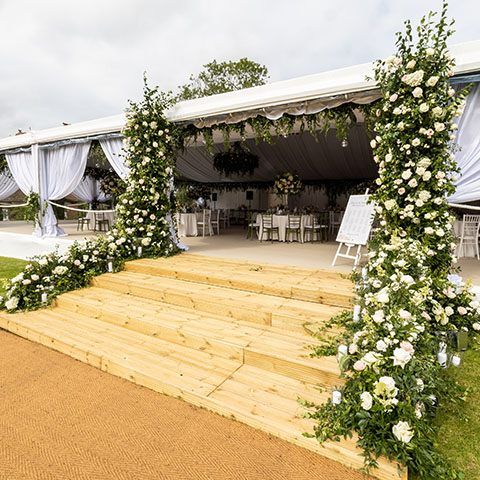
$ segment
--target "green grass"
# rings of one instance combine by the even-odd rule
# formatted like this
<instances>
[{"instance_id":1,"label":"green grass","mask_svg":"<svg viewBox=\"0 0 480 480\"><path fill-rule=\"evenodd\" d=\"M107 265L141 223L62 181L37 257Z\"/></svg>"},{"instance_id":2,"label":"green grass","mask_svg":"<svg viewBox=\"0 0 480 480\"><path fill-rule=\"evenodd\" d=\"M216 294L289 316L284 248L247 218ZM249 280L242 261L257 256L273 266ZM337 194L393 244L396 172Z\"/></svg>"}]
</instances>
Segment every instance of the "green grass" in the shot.
<instances>
[{"instance_id":1,"label":"green grass","mask_svg":"<svg viewBox=\"0 0 480 480\"><path fill-rule=\"evenodd\" d=\"M465 474L465 480L471 480L480 479L480 343L476 345L464 354L462 366L454 371L454 375L461 385L468 389L465 402L452 408L447 407L439 413L438 420L440 427L438 442L440 451L451 461L453 465Z\"/></svg>"},{"instance_id":2,"label":"green grass","mask_svg":"<svg viewBox=\"0 0 480 480\"><path fill-rule=\"evenodd\" d=\"M21 260L13 258L4 257L0 257L0 297L5 293L5 284L7 280L15 276L22 271L24 267L28 262L24 260Z\"/></svg>"}]
</instances>

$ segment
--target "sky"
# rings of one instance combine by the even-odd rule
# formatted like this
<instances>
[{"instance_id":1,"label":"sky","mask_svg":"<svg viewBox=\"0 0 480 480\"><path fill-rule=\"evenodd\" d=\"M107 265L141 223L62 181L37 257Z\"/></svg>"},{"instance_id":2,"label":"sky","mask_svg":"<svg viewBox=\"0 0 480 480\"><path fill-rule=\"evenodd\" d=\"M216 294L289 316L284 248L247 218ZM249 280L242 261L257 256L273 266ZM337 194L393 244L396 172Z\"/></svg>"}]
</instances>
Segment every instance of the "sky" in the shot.
<instances>
[{"instance_id":1,"label":"sky","mask_svg":"<svg viewBox=\"0 0 480 480\"><path fill-rule=\"evenodd\" d=\"M442 0L148 0L0 0L0 138L13 134L18 129L40 129L117 114L125 109L128 99L138 99L141 94L143 71L147 72L150 81L164 89L174 89L209 61L235 60L245 56L268 66L271 81L283 80L383 58L394 52L395 32L401 29L405 19L417 20L428 10L439 10ZM450 0L449 14L456 20L456 32L451 40L451 44L480 39L480 0Z\"/></svg>"}]
</instances>

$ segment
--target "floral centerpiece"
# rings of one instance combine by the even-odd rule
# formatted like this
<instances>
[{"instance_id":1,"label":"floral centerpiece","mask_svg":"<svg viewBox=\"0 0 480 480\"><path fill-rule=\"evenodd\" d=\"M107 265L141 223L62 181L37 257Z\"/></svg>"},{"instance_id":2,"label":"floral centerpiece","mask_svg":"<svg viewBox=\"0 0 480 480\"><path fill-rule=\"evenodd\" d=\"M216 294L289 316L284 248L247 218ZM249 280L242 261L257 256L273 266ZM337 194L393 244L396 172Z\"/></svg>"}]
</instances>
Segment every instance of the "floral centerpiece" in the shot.
<instances>
[{"instance_id":1,"label":"floral centerpiece","mask_svg":"<svg viewBox=\"0 0 480 480\"><path fill-rule=\"evenodd\" d=\"M273 188L274 193L278 195L294 195L300 193L303 189L303 185L298 175L291 173L287 172L279 175L275 178L275 182Z\"/></svg>"},{"instance_id":2,"label":"floral centerpiece","mask_svg":"<svg viewBox=\"0 0 480 480\"><path fill-rule=\"evenodd\" d=\"M295 195L301 192L304 187L298 175L288 172L276 176L273 188L273 192L280 197L283 205L288 209L288 201L289 195Z\"/></svg>"},{"instance_id":3,"label":"floral centerpiece","mask_svg":"<svg viewBox=\"0 0 480 480\"><path fill-rule=\"evenodd\" d=\"M406 21L406 33L397 35L398 54L376 64L374 75L383 96L373 108L375 136L371 143L379 169L378 190L372 195L381 227L369 246L369 260L361 275L356 275L356 307L332 321L329 325L345 328L345 335L317 349L319 355L336 353L347 382L335 394L336 401L312 408L311 417L317 420L315 435L320 441L358 433L358 444L364 451L366 467L376 466L376 458L383 455L407 467L418 479L449 479L460 478L435 449L435 424L433 420L437 407L444 402L460 402L462 390L443 369L450 364L458 365L461 359L448 339L463 332L473 335L480 329L480 306L468 284L450 274L455 246L452 231L452 218L446 197L454 191L454 179L457 168L452 153L452 143L456 126L452 120L461 113L465 92L456 93L448 80L453 74L453 62L445 43L451 32L445 4L439 22L435 25L433 13L424 18L417 30L418 40L414 41L411 24Z\"/></svg>"}]
</instances>

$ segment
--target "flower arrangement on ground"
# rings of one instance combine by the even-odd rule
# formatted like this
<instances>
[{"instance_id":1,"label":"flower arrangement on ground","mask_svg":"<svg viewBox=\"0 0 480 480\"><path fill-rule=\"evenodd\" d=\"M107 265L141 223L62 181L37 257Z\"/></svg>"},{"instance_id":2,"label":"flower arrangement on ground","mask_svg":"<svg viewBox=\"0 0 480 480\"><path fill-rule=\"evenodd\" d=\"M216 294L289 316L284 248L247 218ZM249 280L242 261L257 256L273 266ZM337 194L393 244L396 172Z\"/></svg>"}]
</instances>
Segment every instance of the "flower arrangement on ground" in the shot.
<instances>
[{"instance_id":1,"label":"flower arrangement on ground","mask_svg":"<svg viewBox=\"0 0 480 480\"><path fill-rule=\"evenodd\" d=\"M171 96L148 87L145 82L143 101L136 103L131 103L127 115L127 122L123 132L129 172L126 190L118 199L118 219L107 236L81 243L76 243L63 254L56 252L35 258L21 274L8 283L6 296L0 299L0 307L13 311L37 308L48 303L61 293L88 285L92 276L120 269L125 260L138 256L140 250L143 256L164 256L173 254L179 250L174 242L175 234L172 219L175 209L173 194L173 175L176 153L183 145L183 131L165 120L162 113L171 103ZM32 198L32 204L39 205L38 196Z\"/></svg>"},{"instance_id":2,"label":"flower arrangement on ground","mask_svg":"<svg viewBox=\"0 0 480 480\"><path fill-rule=\"evenodd\" d=\"M446 197L454 191L453 181L456 168L451 150L456 127L452 120L461 113L465 92L455 93L449 82L454 65L445 45L452 29L446 20L446 3L437 25L432 13L422 20L418 29L418 41L414 42L411 25L407 21L405 35L398 34L396 55L376 64L375 76L383 96L373 110L375 117L375 138L370 142L379 168L378 188L373 196L381 228L371 243L369 260L361 275L356 276L357 307L331 322L346 328L338 346L338 357L347 382L341 389L342 403L312 406L310 416L318 421L314 433L320 441L358 433L358 445L364 449L366 467L374 466L378 457L383 455L407 467L421 479L443 479L458 478L456 474L434 449L435 428L432 420L439 402L460 402L460 389L445 373L444 366L453 353L448 351L448 339L452 332L474 333L479 328L480 304L473 296L470 288L450 273L455 245L452 234L452 220ZM326 343L316 354L332 353L333 344Z\"/></svg>"}]
</instances>

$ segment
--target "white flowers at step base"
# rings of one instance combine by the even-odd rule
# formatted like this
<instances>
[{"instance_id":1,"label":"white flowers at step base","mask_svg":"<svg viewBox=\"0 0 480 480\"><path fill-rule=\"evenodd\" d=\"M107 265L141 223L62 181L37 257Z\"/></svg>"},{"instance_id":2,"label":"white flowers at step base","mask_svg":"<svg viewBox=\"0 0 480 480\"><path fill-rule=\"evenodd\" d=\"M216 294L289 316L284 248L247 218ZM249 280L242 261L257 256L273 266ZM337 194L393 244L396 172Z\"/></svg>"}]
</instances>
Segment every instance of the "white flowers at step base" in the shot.
<instances>
[{"instance_id":1,"label":"white flowers at step base","mask_svg":"<svg viewBox=\"0 0 480 480\"><path fill-rule=\"evenodd\" d=\"M392 427L392 432L396 439L404 443L409 443L413 437L414 433L408 422L400 421Z\"/></svg>"},{"instance_id":2,"label":"white flowers at step base","mask_svg":"<svg viewBox=\"0 0 480 480\"><path fill-rule=\"evenodd\" d=\"M388 409L393 406L397 405L398 401L396 397L398 393L398 389L393 378L389 376L383 376L375 383L374 392L374 396L382 405Z\"/></svg>"},{"instance_id":3,"label":"white flowers at step base","mask_svg":"<svg viewBox=\"0 0 480 480\"><path fill-rule=\"evenodd\" d=\"M373 397L369 392L365 391L360 395L361 401L361 407L365 410L367 411L371 409L373 404Z\"/></svg>"},{"instance_id":4,"label":"white flowers at step base","mask_svg":"<svg viewBox=\"0 0 480 480\"><path fill-rule=\"evenodd\" d=\"M11 298L5 302L5 307L8 309L6 310L11 310L16 309L18 305L19 299L18 297L13 297Z\"/></svg>"},{"instance_id":5,"label":"white flowers at step base","mask_svg":"<svg viewBox=\"0 0 480 480\"><path fill-rule=\"evenodd\" d=\"M61 275L65 274L68 270L69 269L65 266L58 266L53 269L53 273L57 275Z\"/></svg>"},{"instance_id":6,"label":"white flowers at step base","mask_svg":"<svg viewBox=\"0 0 480 480\"><path fill-rule=\"evenodd\" d=\"M410 74L406 74L402 77L402 81L408 85L414 87L419 85L422 83L424 76L424 72L423 70L419 70Z\"/></svg>"}]
</instances>

